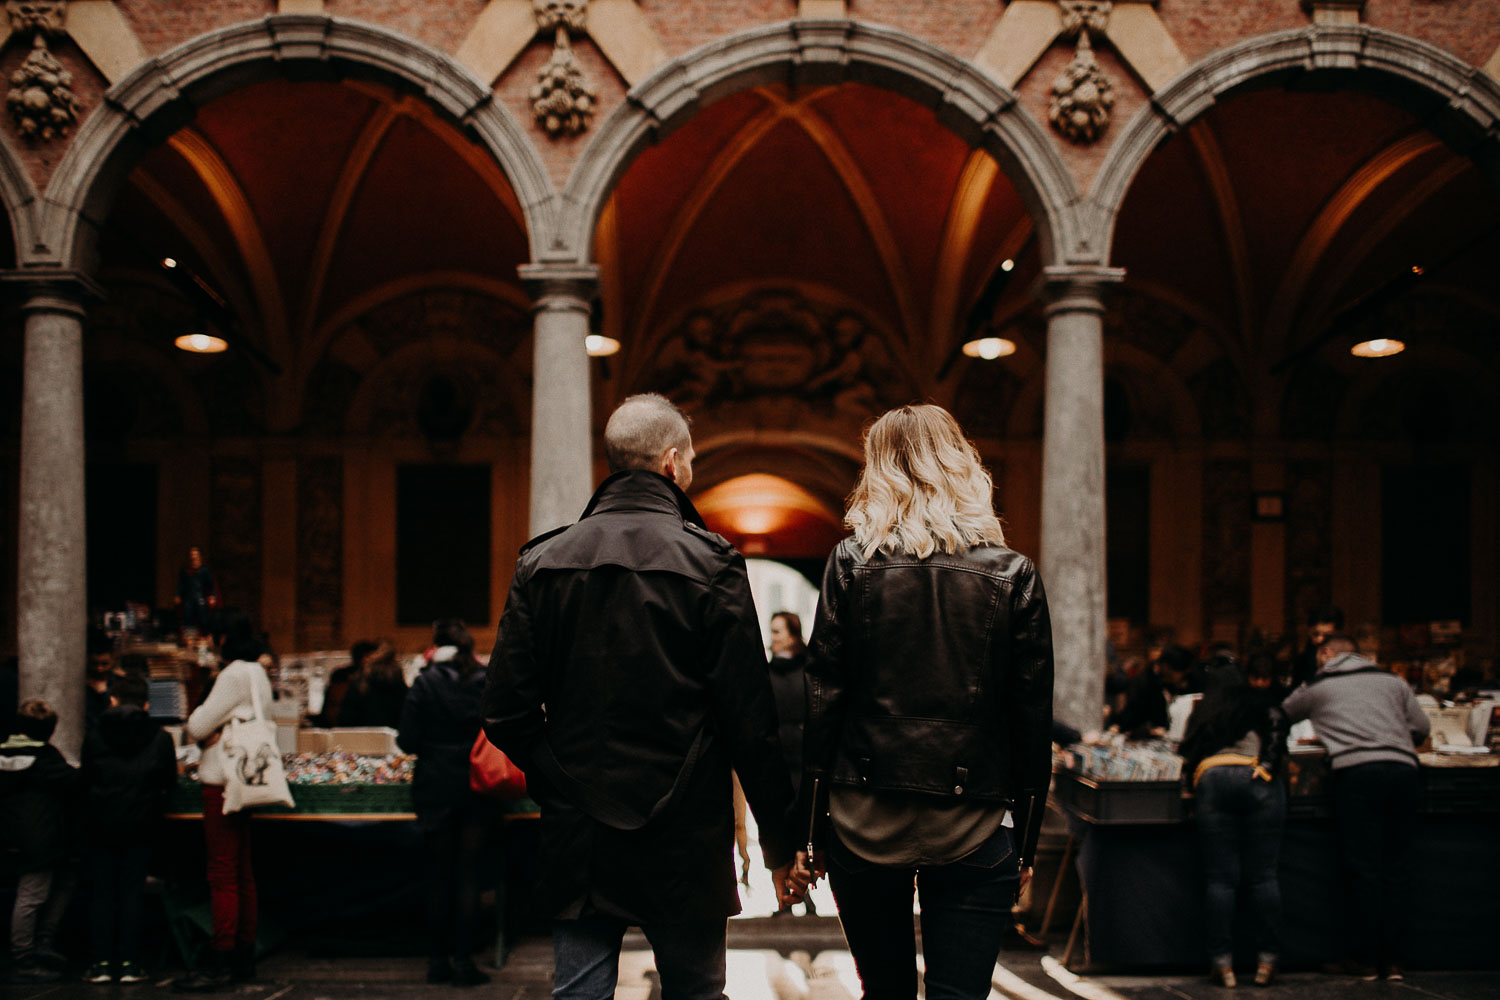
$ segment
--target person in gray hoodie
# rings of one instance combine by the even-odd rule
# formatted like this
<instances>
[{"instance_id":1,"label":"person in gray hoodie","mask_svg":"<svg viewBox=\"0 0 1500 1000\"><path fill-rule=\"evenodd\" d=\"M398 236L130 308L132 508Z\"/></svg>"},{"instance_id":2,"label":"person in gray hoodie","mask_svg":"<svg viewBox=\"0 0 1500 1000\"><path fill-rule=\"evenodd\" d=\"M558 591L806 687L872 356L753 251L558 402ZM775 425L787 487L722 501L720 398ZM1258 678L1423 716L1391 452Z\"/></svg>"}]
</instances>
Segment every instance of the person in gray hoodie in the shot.
<instances>
[{"instance_id":1,"label":"person in gray hoodie","mask_svg":"<svg viewBox=\"0 0 1500 1000\"><path fill-rule=\"evenodd\" d=\"M1406 929L1411 892L1411 867L1421 790L1416 747L1425 740L1431 726L1407 683L1361 655L1350 637L1336 633L1325 640L1317 652L1319 670L1314 678L1287 697L1281 708L1291 722L1310 719L1330 758L1336 820L1351 882L1350 900L1353 962L1347 970L1365 979L1401 980L1400 952Z\"/></svg>"}]
</instances>

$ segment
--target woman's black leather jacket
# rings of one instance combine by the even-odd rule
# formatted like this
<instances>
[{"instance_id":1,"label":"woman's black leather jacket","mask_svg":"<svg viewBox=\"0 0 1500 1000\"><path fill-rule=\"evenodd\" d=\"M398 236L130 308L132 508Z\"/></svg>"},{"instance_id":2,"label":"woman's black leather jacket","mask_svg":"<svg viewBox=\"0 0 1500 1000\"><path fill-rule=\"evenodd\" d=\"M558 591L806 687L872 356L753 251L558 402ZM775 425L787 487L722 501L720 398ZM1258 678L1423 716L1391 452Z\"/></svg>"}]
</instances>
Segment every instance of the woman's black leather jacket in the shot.
<instances>
[{"instance_id":1,"label":"woman's black leather jacket","mask_svg":"<svg viewBox=\"0 0 1500 1000\"><path fill-rule=\"evenodd\" d=\"M1031 561L1006 547L981 546L953 555L936 553L925 559L879 552L867 560L851 537L837 547L827 563L806 669L808 706L804 762L809 779L886 790L1008 804L1013 811L1023 867L1033 859L1050 778L1053 663L1050 620L1041 580ZM805 794L816 783L804 779Z\"/></svg>"}]
</instances>

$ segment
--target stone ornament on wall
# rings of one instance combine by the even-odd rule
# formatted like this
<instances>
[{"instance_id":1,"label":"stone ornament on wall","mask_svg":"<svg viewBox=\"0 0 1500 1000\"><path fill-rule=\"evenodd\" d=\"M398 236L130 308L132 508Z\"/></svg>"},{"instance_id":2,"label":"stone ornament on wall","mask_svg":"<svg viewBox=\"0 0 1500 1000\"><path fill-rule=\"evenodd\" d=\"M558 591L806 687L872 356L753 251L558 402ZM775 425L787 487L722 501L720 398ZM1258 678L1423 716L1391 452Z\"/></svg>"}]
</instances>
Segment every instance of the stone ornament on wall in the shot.
<instances>
[{"instance_id":1,"label":"stone ornament on wall","mask_svg":"<svg viewBox=\"0 0 1500 1000\"><path fill-rule=\"evenodd\" d=\"M587 26L587 0L532 0L539 31L554 33L554 49L551 57L539 73L538 81L529 92L536 121L550 136L577 135L587 128L597 103L597 94L586 77L571 48L570 35L585 33Z\"/></svg>"},{"instance_id":2,"label":"stone ornament on wall","mask_svg":"<svg viewBox=\"0 0 1500 1000\"><path fill-rule=\"evenodd\" d=\"M1113 86L1096 61L1092 48L1091 35L1104 36L1112 4L1103 0L1062 0L1059 4L1064 36L1078 38L1074 58L1052 84L1048 118L1052 126L1069 141L1076 143L1091 143L1097 140L1108 126L1114 102Z\"/></svg>"},{"instance_id":3,"label":"stone ornament on wall","mask_svg":"<svg viewBox=\"0 0 1500 1000\"><path fill-rule=\"evenodd\" d=\"M13 35L33 37L33 49L21 66L11 76L7 104L15 121L19 135L29 140L45 142L64 134L76 122L81 109L72 89L72 76L47 48L47 38L64 36L66 7L65 2L39 2L35 0L11 0L6 6Z\"/></svg>"},{"instance_id":4,"label":"stone ornament on wall","mask_svg":"<svg viewBox=\"0 0 1500 1000\"><path fill-rule=\"evenodd\" d=\"M658 359L636 391L666 391L689 411L707 411L726 424L747 422L759 427L806 427L810 424L854 425L916 391L886 347L879 333L861 316L792 291L772 289L689 313L661 349Z\"/></svg>"}]
</instances>

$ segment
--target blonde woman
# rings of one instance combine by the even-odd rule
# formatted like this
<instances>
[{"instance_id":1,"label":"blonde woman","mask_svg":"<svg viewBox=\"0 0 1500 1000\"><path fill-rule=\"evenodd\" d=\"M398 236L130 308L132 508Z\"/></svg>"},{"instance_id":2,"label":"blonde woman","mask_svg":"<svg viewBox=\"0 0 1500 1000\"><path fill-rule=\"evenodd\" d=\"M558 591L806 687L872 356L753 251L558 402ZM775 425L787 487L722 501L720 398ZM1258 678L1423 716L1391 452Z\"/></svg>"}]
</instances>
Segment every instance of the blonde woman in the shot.
<instances>
[{"instance_id":1,"label":"blonde woman","mask_svg":"<svg viewBox=\"0 0 1500 1000\"><path fill-rule=\"evenodd\" d=\"M992 481L955 420L941 406L904 406L880 417L865 435L865 466L851 496L845 524L853 530L828 559L807 665L804 798L814 803L811 872L827 872L867 1000L916 997L915 941L911 916L914 881L920 897L927 1000L989 997L992 970L1016 895L1029 879L1050 773L1050 730L1053 668L1050 623L1041 581L1031 561L1008 548L992 503Z\"/></svg>"}]
</instances>

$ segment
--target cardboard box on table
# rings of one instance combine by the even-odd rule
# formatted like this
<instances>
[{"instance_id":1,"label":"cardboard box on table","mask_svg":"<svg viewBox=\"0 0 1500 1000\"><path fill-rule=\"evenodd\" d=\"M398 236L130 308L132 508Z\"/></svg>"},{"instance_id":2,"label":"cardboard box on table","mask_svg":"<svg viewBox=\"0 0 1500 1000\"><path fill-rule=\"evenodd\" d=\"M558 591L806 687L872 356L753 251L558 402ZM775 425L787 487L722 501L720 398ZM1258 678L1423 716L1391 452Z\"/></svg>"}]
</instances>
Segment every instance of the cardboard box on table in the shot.
<instances>
[{"instance_id":1,"label":"cardboard box on table","mask_svg":"<svg viewBox=\"0 0 1500 1000\"><path fill-rule=\"evenodd\" d=\"M296 731L296 752L344 752L367 756L384 756L399 753L396 741L396 730L386 727L355 727L351 728L304 728Z\"/></svg>"}]
</instances>

